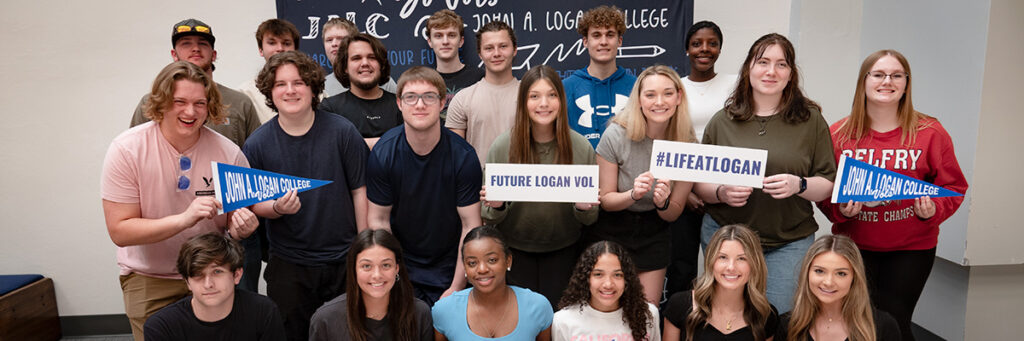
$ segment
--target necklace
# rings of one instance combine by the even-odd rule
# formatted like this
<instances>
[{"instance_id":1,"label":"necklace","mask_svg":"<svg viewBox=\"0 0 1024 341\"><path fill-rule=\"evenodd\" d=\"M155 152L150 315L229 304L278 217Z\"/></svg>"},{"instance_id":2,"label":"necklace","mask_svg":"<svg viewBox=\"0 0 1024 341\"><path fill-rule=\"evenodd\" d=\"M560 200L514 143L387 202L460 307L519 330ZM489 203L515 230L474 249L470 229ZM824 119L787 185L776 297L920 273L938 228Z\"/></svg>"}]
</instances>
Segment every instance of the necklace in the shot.
<instances>
[{"instance_id":1,"label":"necklace","mask_svg":"<svg viewBox=\"0 0 1024 341\"><path fill-rule=\"evenodd\" d=\"M495 338L496 336L497 329L501 327L503 324L510 306L509 300L512 295L508 294L507 291L512 289L506 287L506 298L504 304L501 309L502 313L501 316L497 322L493 324L488 328L481 323L481 327L483 327L486 334L488 338ZM476 307L477 312L476 316L482 316L481 312L481 308L478 303ZM476 296L472 294L470 296L470 303L472 303L473 299Z\"/></svg>"},{"instance_id":2,"label":"necklace","mask_svg":"<svg viewBox=\"0 0 1024 341\"><path fill-rule=\"evenodd\" d=\"M733 314L731 318L729 318L726 322L725 330L727 333L731 331L732 327L732 322L739 316L741 312L739 313ZM713 311L712 313L712 317L716 315ZM718 315L723 316L726 314L718 314Z\"/></svg>"},{"instance_id":3,"label":"necklace","mask_svg":"<svg viewBox=\"0 0 1024 341\"><path fill-rule=\"evenodd\" d=\"M767 123L771 121L776 115L772 115L765 118L761 117L757 117L757 121L760 125L760 129L758 133L758 136L763 136L767 133L766 132Z\"/></svg>"}]
</instances>

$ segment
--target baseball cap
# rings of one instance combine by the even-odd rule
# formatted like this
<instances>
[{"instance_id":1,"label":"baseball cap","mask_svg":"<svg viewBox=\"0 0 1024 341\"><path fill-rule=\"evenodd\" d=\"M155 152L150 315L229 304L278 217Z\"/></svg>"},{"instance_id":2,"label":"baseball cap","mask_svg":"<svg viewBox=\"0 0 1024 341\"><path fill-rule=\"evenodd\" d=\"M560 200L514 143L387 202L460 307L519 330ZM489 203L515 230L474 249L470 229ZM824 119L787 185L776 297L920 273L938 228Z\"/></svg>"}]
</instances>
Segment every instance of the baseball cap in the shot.
<instances>
[{"instance_id":1,"label":"baseball cap","mask_svg":"<svg viewBox=\"0 0 1024 341\"><path fill-rule=\"evenodd\" d=\"M172 27L172 49L176 44L177 40L184 36L193 35L202 37L209 41L212 48L215 42L215 38L212 33L210 26L196 19L190 18L179 22Z\"/></svg>"}]
</instances>

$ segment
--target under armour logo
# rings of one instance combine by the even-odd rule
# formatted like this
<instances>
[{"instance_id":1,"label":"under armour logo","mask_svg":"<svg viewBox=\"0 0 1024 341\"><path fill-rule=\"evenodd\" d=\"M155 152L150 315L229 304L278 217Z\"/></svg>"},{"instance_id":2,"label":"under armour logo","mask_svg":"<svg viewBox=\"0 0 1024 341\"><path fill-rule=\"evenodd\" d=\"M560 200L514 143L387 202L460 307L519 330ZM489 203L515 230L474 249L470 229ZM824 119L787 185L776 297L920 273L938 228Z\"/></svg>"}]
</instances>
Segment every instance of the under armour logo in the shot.
<instances>
[{"instance_id":1,"label":"under armour logo","mask_svg":"<svg viewBox=\"0 0 1024 341\"><path fill-rule=\"evenodd\" d=\"M625 107L628 97L620 94L615 94L615 106L610 108L606 105L600 105L595 108L591 105L590 96L589 94L576 98L575 103L583 112L578 121L578 126L589 128L593 128L593 115L604 116L615 115Z\"/></svg>"}]
</instances>

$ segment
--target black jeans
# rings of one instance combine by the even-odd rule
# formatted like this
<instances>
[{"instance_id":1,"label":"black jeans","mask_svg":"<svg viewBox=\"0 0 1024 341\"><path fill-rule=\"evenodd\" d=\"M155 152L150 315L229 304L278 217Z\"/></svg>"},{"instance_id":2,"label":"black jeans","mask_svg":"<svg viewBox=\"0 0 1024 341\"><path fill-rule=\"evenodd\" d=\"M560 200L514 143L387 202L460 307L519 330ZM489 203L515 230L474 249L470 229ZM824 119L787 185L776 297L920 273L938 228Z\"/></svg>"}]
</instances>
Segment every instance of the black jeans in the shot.
<instances>
[{"instance_id":1,"label":"black jeans","mask_svg":"<svg viewBox=\"0 0 1024 341\"><path fill-rule=\"evenodd\" d=\"M904 341L914 341L911 329L911 321L916 304L920 297L935 260L936 248L926 250L907 250L884 252L866 251L862 249L861 254L864 260L866 273L871 299L875 307L890 314L897 322Z\"/></svg>"}]
</instances>

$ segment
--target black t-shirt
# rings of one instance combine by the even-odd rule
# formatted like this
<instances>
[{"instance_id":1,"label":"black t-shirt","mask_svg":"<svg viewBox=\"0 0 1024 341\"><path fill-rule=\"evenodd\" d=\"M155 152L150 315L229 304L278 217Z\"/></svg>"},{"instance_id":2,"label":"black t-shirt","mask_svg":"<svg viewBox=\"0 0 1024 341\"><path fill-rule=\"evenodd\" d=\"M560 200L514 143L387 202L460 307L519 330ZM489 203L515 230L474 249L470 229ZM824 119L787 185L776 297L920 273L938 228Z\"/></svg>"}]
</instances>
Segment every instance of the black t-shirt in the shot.
<instances>
[{"instance_id":1,"label":"black t-shirt","mask_svg":"<svg viewBox=\"0 0 1024 341\"><path fill-rule=\"evenodd\" d=\"M267 297L244 290L236 290L232 309L228 316L217 322L203 322L194 315L191 303L192 296L188 296L158 311L147 320L144 326L145 340L247 340L285 340L285 335L283 322L276 305Z\"/></svg>"},{"instance_id":2,"label":"black t-shirt","mask_svg":"<svg viewBox=\"0 0 1024 341\"><path fill-rule=\"evenodd\" d=\"M440 73L445 83L447 92L445 105L441 113L441 125L444 126L448 105L457 92L476 83L483 78L485 74L484 70L471 65L464 65L464 67L458 71L451 73Z\"/></svg>"},{"instance_id":3,"label":"black t-shirt","mask_svg":"<svg viewBox=\"0 0 1024 341\"><path fill-rule=\"evenodd\" d=\"M872 309L876 332L876 341L897 341L901 340L901 333L898 325L894 318L886 312L873 308ZM792 312L787 312L780 317L779 326L775 335L774 341L784 341L788 339L789 324ZM814 340L808 332L806 335L808 340Z\"/></svg>"},{"instance_id":4,"label":"black t-shirt","mask_svg":"<svg viewBox=\"0 0 1024 341\"><path fill-rule=\"evenodd\" d=\"M350 90L325 99L321 103L319 109L340 115L346 118L354 124L363 138L379 137L388 130L402 124L403 120L396 101L396 95L387 91L383 91L383 95L379 98L371 100L367 100L357 97Z\"/></svg>"},{"instance_id":5,"label":"black t-shirt","mask_svg":"<svg viewBox=\"0 0 1024 341\"><path fill-rule=\"evenodd\" d=\"M343 294L321 306L311 318L309 335L311 341L348 340L350 336L347 320L347 295ZM413 315L416 325L416 333L413 340L430 341L435 340L430 306L420 300L413 297ZM380 320L365 318L365 326L369 334L368 340L394 340L393 333L390 324L390 317L386 316Z\"/></svg>"},{"instance_id":6,"label":"black t-shirt","mask_svg":"<svg viewBox=\"0 0 1024 341\"><path fill-rule=\"evenodd\" d=\"M398 126L382 136L371 152L367 165L367 196L370 201L380 206L391 206L391 230L402 246L410 279L414 284L442 288L449 286L453 278L461 229L461 220L456 208L479 203L482 175L475 150L464 139L447 129L439 127L441 134L440 141L430 153L424 156L417 155L407 141L404 126Z\"/></svg>"},{"instance_id":7,"label":"black t-shirt","mask_svg":"<svg viewBox=\"0 0 1024 341\"><path fill-rule=\"evenodd\" d=\"M333 181L331 183L315 189L299 193L301 208L296 214L286 215L276 219L267 219L271 255L282 258L294 264L312 266L342 262L357 231L351 191L364 186L366 158L370 150L350 121L324 111L316 111L313 124L307 133L301 136L291 136L283 131L276 116L257 129L244 145L243 150L252 168L306 178Z\"/></svg>"},{"instance_id":8,"label":"black t-shirt","mask_svg":"<svg viewBox=\"0 0 1024 341\"><path fill-rule=\"evenodd\" d=\"M681 331L681 338L685 338L686 319L693 307L692 295L692 291L685 291L676 293L672 296L667 304L663 315L667 319ZM695 331L694 336L694 340L715 340L738 341L754 340L754 336L750 325L734 330L728 334L724 334L720 331L710 324L704 324L703 327ZM765 338L770 337L775 334L779 321L777 311L775 307L771 305L771 312L766 321L764 328L764 332Z\"/></svg>"}]
</instances>

